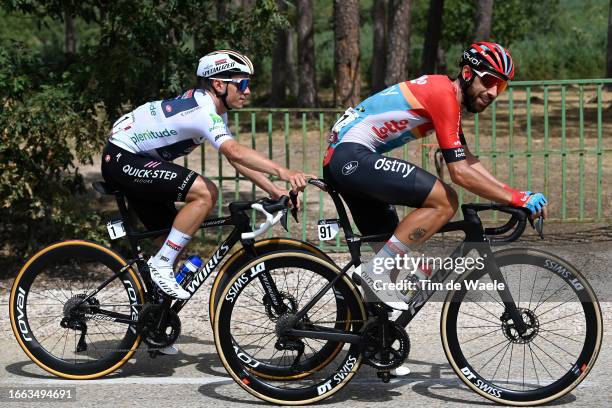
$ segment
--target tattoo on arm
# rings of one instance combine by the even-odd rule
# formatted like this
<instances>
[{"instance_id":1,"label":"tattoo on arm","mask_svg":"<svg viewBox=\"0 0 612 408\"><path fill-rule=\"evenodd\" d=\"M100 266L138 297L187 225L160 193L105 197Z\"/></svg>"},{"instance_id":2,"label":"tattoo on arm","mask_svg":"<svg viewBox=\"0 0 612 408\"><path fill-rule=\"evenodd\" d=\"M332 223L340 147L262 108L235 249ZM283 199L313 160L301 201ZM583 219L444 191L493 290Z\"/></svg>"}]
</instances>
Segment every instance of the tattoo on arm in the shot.
<instances>
[{"instance_id":1,"label":"tattoo on arm","mask_svg":"<svg viewBox=\"0 0 612 408\"><path fill-rule=\"evenodd\" d=\"M424 237L426 235L427 231L424 229L419 227L417 229L410 233L409 238L410 240L417 241Z\"/></svg>"}]
</instances>

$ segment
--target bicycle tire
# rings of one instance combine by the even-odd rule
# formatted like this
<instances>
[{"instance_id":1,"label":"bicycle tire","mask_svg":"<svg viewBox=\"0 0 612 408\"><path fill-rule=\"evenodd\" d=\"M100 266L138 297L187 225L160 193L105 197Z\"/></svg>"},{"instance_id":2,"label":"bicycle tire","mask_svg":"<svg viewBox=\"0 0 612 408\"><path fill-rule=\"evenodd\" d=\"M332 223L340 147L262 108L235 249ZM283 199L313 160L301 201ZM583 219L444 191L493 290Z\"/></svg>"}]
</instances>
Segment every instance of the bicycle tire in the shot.
<instances>
[{"instance_id":1,"label":"bicycle tire","mask_svg":"<svg viewBox=\"0 0 612 408\"><path fill-rule=\"evenodd\" d=\"M92 379L101 377L115 371L128 361L139 346L141 338L137 333L134 325L123 324L119 327L125 327L125 335L110 343L117 346L111 349L92 347L95 338L101 333L105 337L97 344L109 344L108 336L113 332L104 332L103 322L88 322L101 331L84 337L88 340L89 346L84 356L74 351L74 357L68 360L53 354L54 347L50 351L44 341L57 333L47 334L43 329L44 325L34 328L32 324L36 316L42 313L47 313L47 319L52 308L62 308L59 316L51 315L50 324L60 320L65 316L65 304L77 296L70 286L69 292L62 287L45 287L45 280L57 275L61 276L67 273L75 273L76 265L94 265L83 270L86 274L97 268L103 268L108 272L117 271L127 263L122 257L110 249L95 243L81 240L70 240L56 243L44 248L29 259L19 272L12 286L9 304L10 319L13 332L20 346L32 361L51 374L68 379ZM138 275L132 268L128 268L122 275L102 291L110 287L109 291L100 293L113 301L111 290L118 292L121 299L121 287L125 292L125 299L129 302L124 305L111 304L110 307L120 307L136 320L140 306L144 303L145 295L142 283ZM57 332L65 331L57 342L59 343L64 335L64 357L70 331L74 331L74 341L76 346L77 330L61 327L58 323ZM101 352L105 353L99 358L93 358L91 354ZM37 297L44 298L47 303L35 302ZM83 287L87 282L83 273L82 280ZM98 293L97 298L104 300ZM122 335L122 328L117 334Z\"/></svg>"},{"instance_id":2,"label":"bicycle tire","mask_svg":"<svg viewBox=\"0 0 612 408\"><path fill-rule=\"evenodd\" d=\"M509 248L495 253L495 260L503 273L505 267L509 279L516 281L516 270L524 271L524 265L548 271L551 275L543 291L537 271L528 275L532 289L528 307L521 309L524 322L530 323L530 340L519 339L506 324L501 326L502 333L512 345L508 360L508 372L504 387L500 386L501 380L489 379L482 373L491 360L501 355L494 377L508 353L508 345L503 354L501 349L479 369L474 368L476 356L466 356L463 348L467 348L466 341L459 341L457 321L461 306L467 293L465 285L459 290L449 292L443 306L441 318L441 334L444 351L454 371L467 386L482 396L497 403L516 406L539 405L553 401L572 391L587 375L596 361L602 343L603 325L601 311L594 291L583 275L570 264L555 255L539 250L523 248ZM575 321L583 316L585 320L584 344L576 346L576 356L545 337L543 333L564 337L565 347L569 347L567 339L578 343L582 342L558 333L562 331L581 329L581 321ZM522 390L510 389L522 386L519 378L510 380L510 373L517 376L519 371L511 368L514 344L523 344ZM536 314L537 309L555 295L569 288L569 293L577 298L570 305L568 300L562 303L557 302ZM561 373L566 366L567 371L557 379L544 364L549 359L561 368ZM539 338L557 346L556 355L551 355L535 342ZM544 368L553 381L547 384L541 384L537 371L539 365ZM550 330L549 325L572 316L577 316L569 328L566 320L559 329ZM536 378L525 381L525 370L531 361ZM559 311L564 304L568 307L583 308L574 314L564 314ZM543 321L542 316L554 310L552 317L556 313L562 315L561 319ZM553 278L562 283L557 291L547 292ZM516 304L525 306L526 301L520 302L522 284L522 271L519 277L519 301L514 295ZM469 279L478 279L484 275L484 271L471 272ZM558 349L565 351L571 359L562 365L558 360L566 357ZM487 339L495 345L486 349L495 352L500 343ZM534 291L540 292L537 305L533 300ZM483 360L489 356L483 352L479 355ZM496 323L490 315L486 315L489 322ZM531 355L527 359L527 346ZM513 269L514 277L509 276ZM468 329L477 327L463 326ZM467 340L474 341L478 337Z\"/></svg>"},{"instance_id":3,"label":"bicycle tire","mask_svg":"<svg viewBox=\"0 0 612 408\"><path fill-rule=\"evenodd\" d=\"M309 253L290 251L283 251L260 256L242 268L228 283L223 289L221 299L215 312L215 344L223 365L237 383L254 396L273 403L294 405L309 404L328 397L338 391L348 383L362 363L361 348L359 344L349 344L347 350L343 349L344 343L339 343L343 353L335 371L325 374L323 379L311 380L309 376L299 376L300 381L306 379L315 383L302 388L297 388L297 379L283 378L271 379L260 374L261 366L266 363L245 352L243 348L235 343L232 331L236 329L232 322L232 313L235 305L239 303L240 296L259 273L265 272L270 273L286 267L294 267L311 272L323 281L329 281L341 272L335 265ZM351 320L351 333L358 333L366 319L367 314L358 291L348 277L343 276L334 287L334 298L336 302L336 309L346 309ZM275 385L274 381L286 381L291 389L283 388ZM294 371L309 370L309 367L291 365ZM339 352L333 354L332 361L325 362L324 367L328 366L339 356ZM251 270L259 270L257 274Z\"/></svg>"}]
</instances>

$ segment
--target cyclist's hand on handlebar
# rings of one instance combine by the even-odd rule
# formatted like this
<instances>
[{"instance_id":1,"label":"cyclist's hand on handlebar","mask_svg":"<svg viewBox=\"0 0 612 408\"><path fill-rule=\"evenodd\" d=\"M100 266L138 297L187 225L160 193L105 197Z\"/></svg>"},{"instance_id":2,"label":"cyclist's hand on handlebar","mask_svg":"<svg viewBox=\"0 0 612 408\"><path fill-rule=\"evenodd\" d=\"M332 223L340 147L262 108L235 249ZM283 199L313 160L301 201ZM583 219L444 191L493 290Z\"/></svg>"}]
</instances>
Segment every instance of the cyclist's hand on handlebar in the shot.
<instances>
[{"instance_id":1,"label":"cyclist's hand on handlebar","mask_svg":"<svg viewBox=\"0 0 612 408\"><path fill-rule=\"evenodd\" d=\"M291 186L294 191L303 191L307 185L308 178L316 177L315 175L304 173L300 171L293 170L285 168L281 168L279 171L279 176L281 180L290 182Z\"/></svg>"},{"instance_id":2,"label":"cyclist's hand on handlebar","mask_svg":"<svg viewBox=\"0 0 612 408\"><path fill-rule=\"evenodd\" d=\"M537 218L541 216L546 219L548 210L547 207L548 201L542 193L533 193L529 191L524 192L516 191L513 195L510 204L516 207L520 207L527 208L531 214L531 218Z\"/></svg>"},{"instance_id":3,"label":"cyclist's hand on handlebar","mask_svg":"<svg viewBox=\"0 0 612 408\"><path fill-rule=\"evenodd\" d=\"M276 191L270 194L271 198L276 200L280 198L282 195L290 197L290 190L278 189ZM297 198L296 196L296 205L295 207L298 211L301 207L301 201L298 196ZM290 201L289 203L290 207L293 207L293 203ZM297 196L297 193L293 193L296 194Z\"/></svg>"}]
</instances>

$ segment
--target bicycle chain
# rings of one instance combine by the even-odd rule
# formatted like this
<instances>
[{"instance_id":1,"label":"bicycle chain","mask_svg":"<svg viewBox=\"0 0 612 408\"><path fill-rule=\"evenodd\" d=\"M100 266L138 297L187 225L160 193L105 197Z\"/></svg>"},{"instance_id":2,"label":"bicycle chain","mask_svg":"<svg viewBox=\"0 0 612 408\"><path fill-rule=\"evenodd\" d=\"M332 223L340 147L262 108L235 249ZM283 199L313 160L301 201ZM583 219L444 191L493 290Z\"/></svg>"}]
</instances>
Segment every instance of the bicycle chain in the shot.
<instances>
[{"instance_id":1,"label":"bicycle chain","mask_svg":"<svg viewBox=\"0 0 612 408\"><path fill-rule=\"evenodd\" d=\"M333 321L319 321L313 322L311 323L318 324L323 324L342 323L365 323L365 321L361 320L337 320Z\"/></svg>"}]
</instances>

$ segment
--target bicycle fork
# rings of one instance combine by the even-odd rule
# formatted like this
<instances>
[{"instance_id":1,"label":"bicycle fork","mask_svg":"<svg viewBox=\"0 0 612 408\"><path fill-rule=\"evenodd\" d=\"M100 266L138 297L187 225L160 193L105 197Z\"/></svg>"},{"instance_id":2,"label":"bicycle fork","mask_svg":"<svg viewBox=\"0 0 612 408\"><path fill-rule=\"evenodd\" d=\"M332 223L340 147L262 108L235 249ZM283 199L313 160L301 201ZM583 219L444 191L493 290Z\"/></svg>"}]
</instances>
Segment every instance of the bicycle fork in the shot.
<instances>
[{"instance_id":1,"label":"bicycle fork","mask_svg":"<svg viewBox=\"0 0 612 408\"><path fill-rule=\"evenodd\" d=\"M528 327L524 321L520 312L511 294L506 281L497 264L493 253L490 248L487 248L482 251L483 258L487 259L486 263L487 271L492 281L498 281L498 289L497 291L505 307L504 315L507 315L514 323L514 327L520 336L527 332Z\"/></svg>"}]
</instances>

